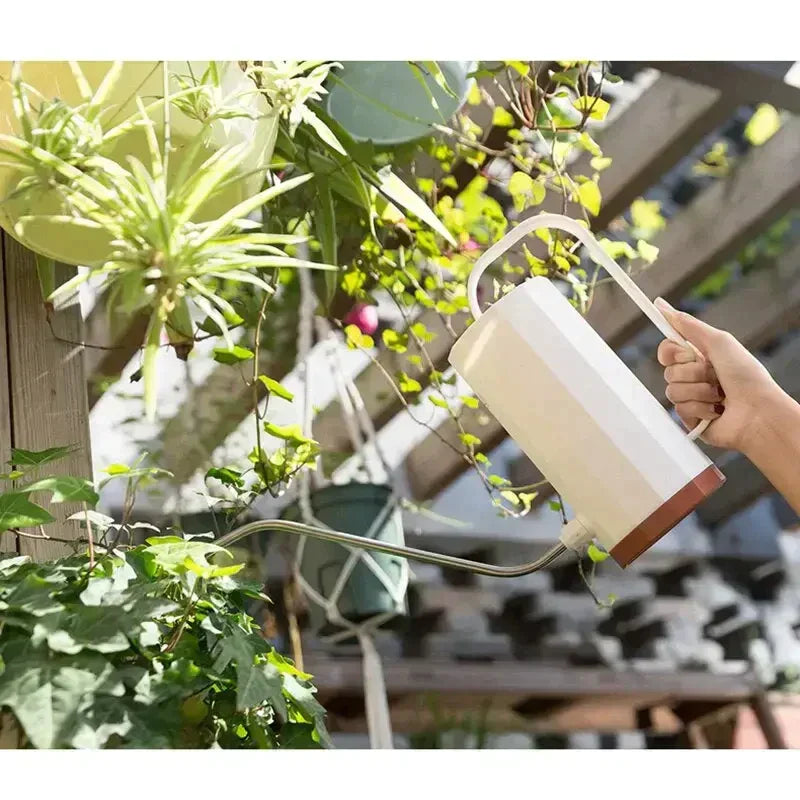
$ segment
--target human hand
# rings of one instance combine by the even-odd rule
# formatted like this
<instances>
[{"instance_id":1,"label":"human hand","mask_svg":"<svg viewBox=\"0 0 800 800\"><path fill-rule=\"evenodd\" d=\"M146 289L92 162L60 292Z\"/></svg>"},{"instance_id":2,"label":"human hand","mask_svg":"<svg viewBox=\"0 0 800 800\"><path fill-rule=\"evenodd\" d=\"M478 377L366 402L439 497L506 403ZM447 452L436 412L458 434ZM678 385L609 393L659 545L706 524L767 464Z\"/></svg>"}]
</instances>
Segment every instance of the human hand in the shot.
<instances>
[{"instance_id":1,"label":"human hand","mask_svg":"<svg viewBox=\"0 0 800 800\"><path fill-rule=\"evenodd\" d=\"M665 368L666 394L683 423L691 430L702 420L713 420L701 438L711 445L748 452L748 432L756 427L755 423L768 406L770 399L781 391L764 366L740 343L730 333L713 327L684 312L677 311L659 297L654 303L677 331L701 352L706 360L701 362L694 353L669 340L662 341L658 349L658 361Z\"/></svg>"}]
</instances>

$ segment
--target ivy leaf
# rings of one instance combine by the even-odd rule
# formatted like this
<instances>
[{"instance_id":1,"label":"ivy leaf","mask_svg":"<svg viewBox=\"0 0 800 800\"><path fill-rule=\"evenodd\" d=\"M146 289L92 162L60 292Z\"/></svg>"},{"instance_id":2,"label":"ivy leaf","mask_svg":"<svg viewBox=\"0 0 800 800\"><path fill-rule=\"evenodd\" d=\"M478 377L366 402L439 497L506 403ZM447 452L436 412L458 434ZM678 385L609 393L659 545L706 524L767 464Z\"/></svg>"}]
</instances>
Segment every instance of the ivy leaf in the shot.
<instances>
[{"instance_id":1,"label":"ivy leaf","mask_svg":"<svg viewBox=\"0 0 800 800\"><path fill-rule=\"evenodd\" d=\"M227 486L236 488L240 488L244 485L244 481L241 476L241 472L231 468L210 468L205 475L205 479L215 478Z\"/></svg>"},{"instance_id":2,"label":"ivy leaf","mask_svg":"<svg viewBox=\"0 0 800 800\"><path fill-rule=\"evenodd\" d=\"M47 477L28 485L19 488L18 492L31 493L38 491L52 491L51 501L55 503L72 502L86 502L93 506L99 501L99 495L95 491L91 482L85 479L68 476Z\"/></svg>"},{"instance_id":3,"label":"ivy leaf","mask_svg":"<svg viewBox=\"0 0 800 800\"><path fill-rule=\"evenodd\" d=\"M12 492L0 495L0 533L13 528L24 528L53 522L55 518L45 509L29 500L26 495Z\"/></svg>"},{"instance_id":4,"label":"ivy leaf","mask_svg":"<svg viewBox=\"0 0 800 800\"><path fill-rule=\"evenodd\" d=\"M294 400L294 395L279 382L265 375L259 375L258 379L266 388L270 393L275 395L290 402Z\"/></svg>"},{"instance_id":5,"label":"ivy leaf","mask_svg":"<svg viewBox=\"0 0 800 800\"><path fill-rule=\"evenodd\" d=\"M754 146L758 146L762 145L772 137L781 127L781 122L780 115L773 105L767 104L760 104L745 127L744 135L748 142Z\"/></svg>"},{"instance_id":6,"label":"ivy leaf","mask_svg":"<svg viewBox=\"0 0 800 800\"><path fill-rule=\"evenodd\" d=\"M48 659L32 647L27 656L8 663L0 685L0 706L10 707L31 743L37 749L65 748L69 746L82 710L99 694L119 696L124 690L122 685L112 680L113 665L97 654L83 654L78 657L52 656Z\"/></svg>"},{"instance_id":7,"label":"ivy leaf","mask_svg":"<svg viewBox=\"0 0 800 800\"><path fill-rule=\"evenodd\" d=\"M428 399L434 405L440 408L449 409L449 405L446 400L435 395L430 395Z\"/></svg>"},{"instance_id":8,"label":"ivy leaf","mask_svg":"<svg viewBox=\"0 0 800 800\"><path fill-rule=\"evenodd\" d=\"M278 717L284 722L288 719L288 712L283 693L283 681L280 673L274 665L268 664L258 664L245 669L238 681L237 690L237 709L242 710L259 706L266 702L270 703Z\"/></svg>"},{"instance_id":9,"label":"ivy leaf","mask_svg":"<svg viewBox=\"0 0 800 800\"><path fill-rule=\"evenodd\" d=\"M588 118L600 121L604 120L610 108L610 104L600 97L582 96L573 101L573 106L582 113L588 113Z\"/></svg>"},{"instance_id":10,"label":"ivy leaf","mask_svg":"<svg viewBox=\"0 0 800 800\"><path fill-rule=\"evenodd\" d=\"M470 396L464 395L459 397L464 405L471 409L476 409L480 406L477 398Z\"/></svg>"},{"instance_id":11,"label":"ivy leaf","mask_svg":"<svg viewBox=\"0 0 800 800\"><path fill-rule=\"evenodd\" d=\"M612 162L612 157L593 157L590 161L590 166L595 170L599 172L604 170L611 166Z\"/></svg>"},{"instance_id":12,"label":"ivy leaf","mask_svg":"<svg viewBox=\"0 0 800 800\"><path fill-rule=\"evenodd\" d=\"M591 214L595 216L599 213L602 199L600 191L596 182L592 181L587 181L578 186L578 199L581 205Z\"/></svg>"},{"instance_id":13,"label":"ivy leaf","mask_svg":"<svg viewBox=\"0 0 800 800\"><path fill-rule=\"evenodd\" d=\"M507 479L497 475L490 475L488 479L491 485L498 487L510 485L512 483Z\"/></svg>"},{"instance_id":14,"label":"ivy leaf","mask_svg":"<svg viewBox=\"0 0 800 800\"><path fill-rule=\"evenodd\" d=\"M410 327L410 331L423 342L427 343L436 338L435 335L428 330L424 323L420 322L415 322Z\"/></svg>"},{"instance_id":15,"label":"ivy leaf","mask_svg":"<svg viewBox=\"0 0 800 800\"><path fill-rule=\"evenodd\" d=\"M63 447L55 447L40 451L33 451L16 448L11 448L11 458L8 463L18 466L40 466L44 464L59 460L69 455L78 449L77 444Z\"/></svg>"},{"instance_id":16,"label":"ivy leaf","mask_svg":"<svg viewBox=\"0 0 800 800\"><path fill-rule=\"evenodd\" d=\"M15 608L22 612L38 617L42 617L61 611L64 607L62 603L52 597L66 581L62 576L51 576L47 578L35 573L29 573L16 583L14 590L6 598L9 607Z\"/></svg>"},{"instance_id":17,"label":"ivy leaf","mask_svg":"<svg viewBox=\"0 0 800 800\"><path fill-rule=\"evenodd\" d=\"M254 355L253 351L247 348L236 345L232 348L215 348L213 352L214 360L220 363L231 365L243 362L252 359Z\"/></svg>"},{"instance_id":18,"label":"ivy leaf","mask_svg":"<svg viewBox=\"0 0 800 800\"><path fill-rule=\"evenodd\" d=\"M460 433L459 437L463 444L468 447L473 446L479 446L481 442L480 438L472 434L468 433Z\"/></svg>"}]
</instances>

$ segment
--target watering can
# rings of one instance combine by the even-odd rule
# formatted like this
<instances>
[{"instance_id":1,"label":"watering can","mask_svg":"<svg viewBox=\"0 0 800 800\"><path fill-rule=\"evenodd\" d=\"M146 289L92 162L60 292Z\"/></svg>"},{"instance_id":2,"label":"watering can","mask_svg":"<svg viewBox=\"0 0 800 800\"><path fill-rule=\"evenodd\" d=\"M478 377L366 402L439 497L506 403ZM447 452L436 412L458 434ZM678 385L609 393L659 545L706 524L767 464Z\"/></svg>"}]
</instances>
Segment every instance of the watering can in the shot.
<instances>
[{"instance_id":1,"label":"watering can","mask_svg":"<svg viewBox=\"0 0 800 800\"><path fill-rule=\"evenodd\" d=\"M467 290L474 321L453 346L448 360L576 514L562 529L558 542L538 560L517 566L495 566L284 520L249 523L218 541L223 546L250 534L268 529L315 537L493 577L514 577L540 570L568 550L578 550L596 538L622 568L628 566L724 483L724 476L694 442L709 423L703 420L690 433L685 432L547 277L527 279L482 313L477 300L477 285L483 271L512 246L535 229L561 229L578 239L667 338L680 344L702 359L698 349L682 338L621 267L616 264L587 230L570 218L554 214L542 214L525 221L481 255L469 276Z\"/></svg>"}]
</instances>

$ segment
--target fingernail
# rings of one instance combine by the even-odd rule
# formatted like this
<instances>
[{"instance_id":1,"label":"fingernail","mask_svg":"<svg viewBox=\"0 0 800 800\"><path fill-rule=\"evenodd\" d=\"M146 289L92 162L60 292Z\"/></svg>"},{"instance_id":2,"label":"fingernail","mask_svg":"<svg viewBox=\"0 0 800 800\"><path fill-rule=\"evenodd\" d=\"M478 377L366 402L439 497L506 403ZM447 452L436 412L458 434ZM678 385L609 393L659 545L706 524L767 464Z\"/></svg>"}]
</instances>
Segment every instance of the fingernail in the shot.
<instances>
[{"instance_id":1,"label":"fingernail","mask_svg":"<svg viewBox=\"0 0 800 800\"><path fill-rule=\"evenodd\" d=\"M718 403L714 405L714 412L719 415L722 415L725 410L725 406L722 403Z\"/></svg>"},{"instance_id":2,"label":"fingernail","mask_svg":"<svg viewBox=\"0 0 800 800\"><path fill-rule=\"evenodd\" d=\"M676 313L676 310L665 300L661 297L655 298L654 304L659 310L668 312L669 313Z\"/></svg>"}]
</instances>

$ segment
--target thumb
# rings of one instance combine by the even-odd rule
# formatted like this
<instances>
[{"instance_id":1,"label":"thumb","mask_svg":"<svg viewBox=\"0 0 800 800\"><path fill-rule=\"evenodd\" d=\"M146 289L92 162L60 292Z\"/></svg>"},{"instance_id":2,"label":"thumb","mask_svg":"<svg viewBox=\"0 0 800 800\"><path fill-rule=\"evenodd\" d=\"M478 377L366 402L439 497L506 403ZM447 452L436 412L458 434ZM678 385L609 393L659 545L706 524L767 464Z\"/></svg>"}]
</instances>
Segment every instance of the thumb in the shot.
<instances>
[{"instance_id":1,"label":"thumb","mask_svg":"<svg viewBox=\"0 0 800 800\"><path fill-rule=\"evenodd\" d=\"M653 304L658 308L674 328L687 340L705 354L709 355L713 347L714 342L720 331L691 315L685 312L679 311L674 308L662 298L658 297Z\"/></svg>"}]
</instances>

